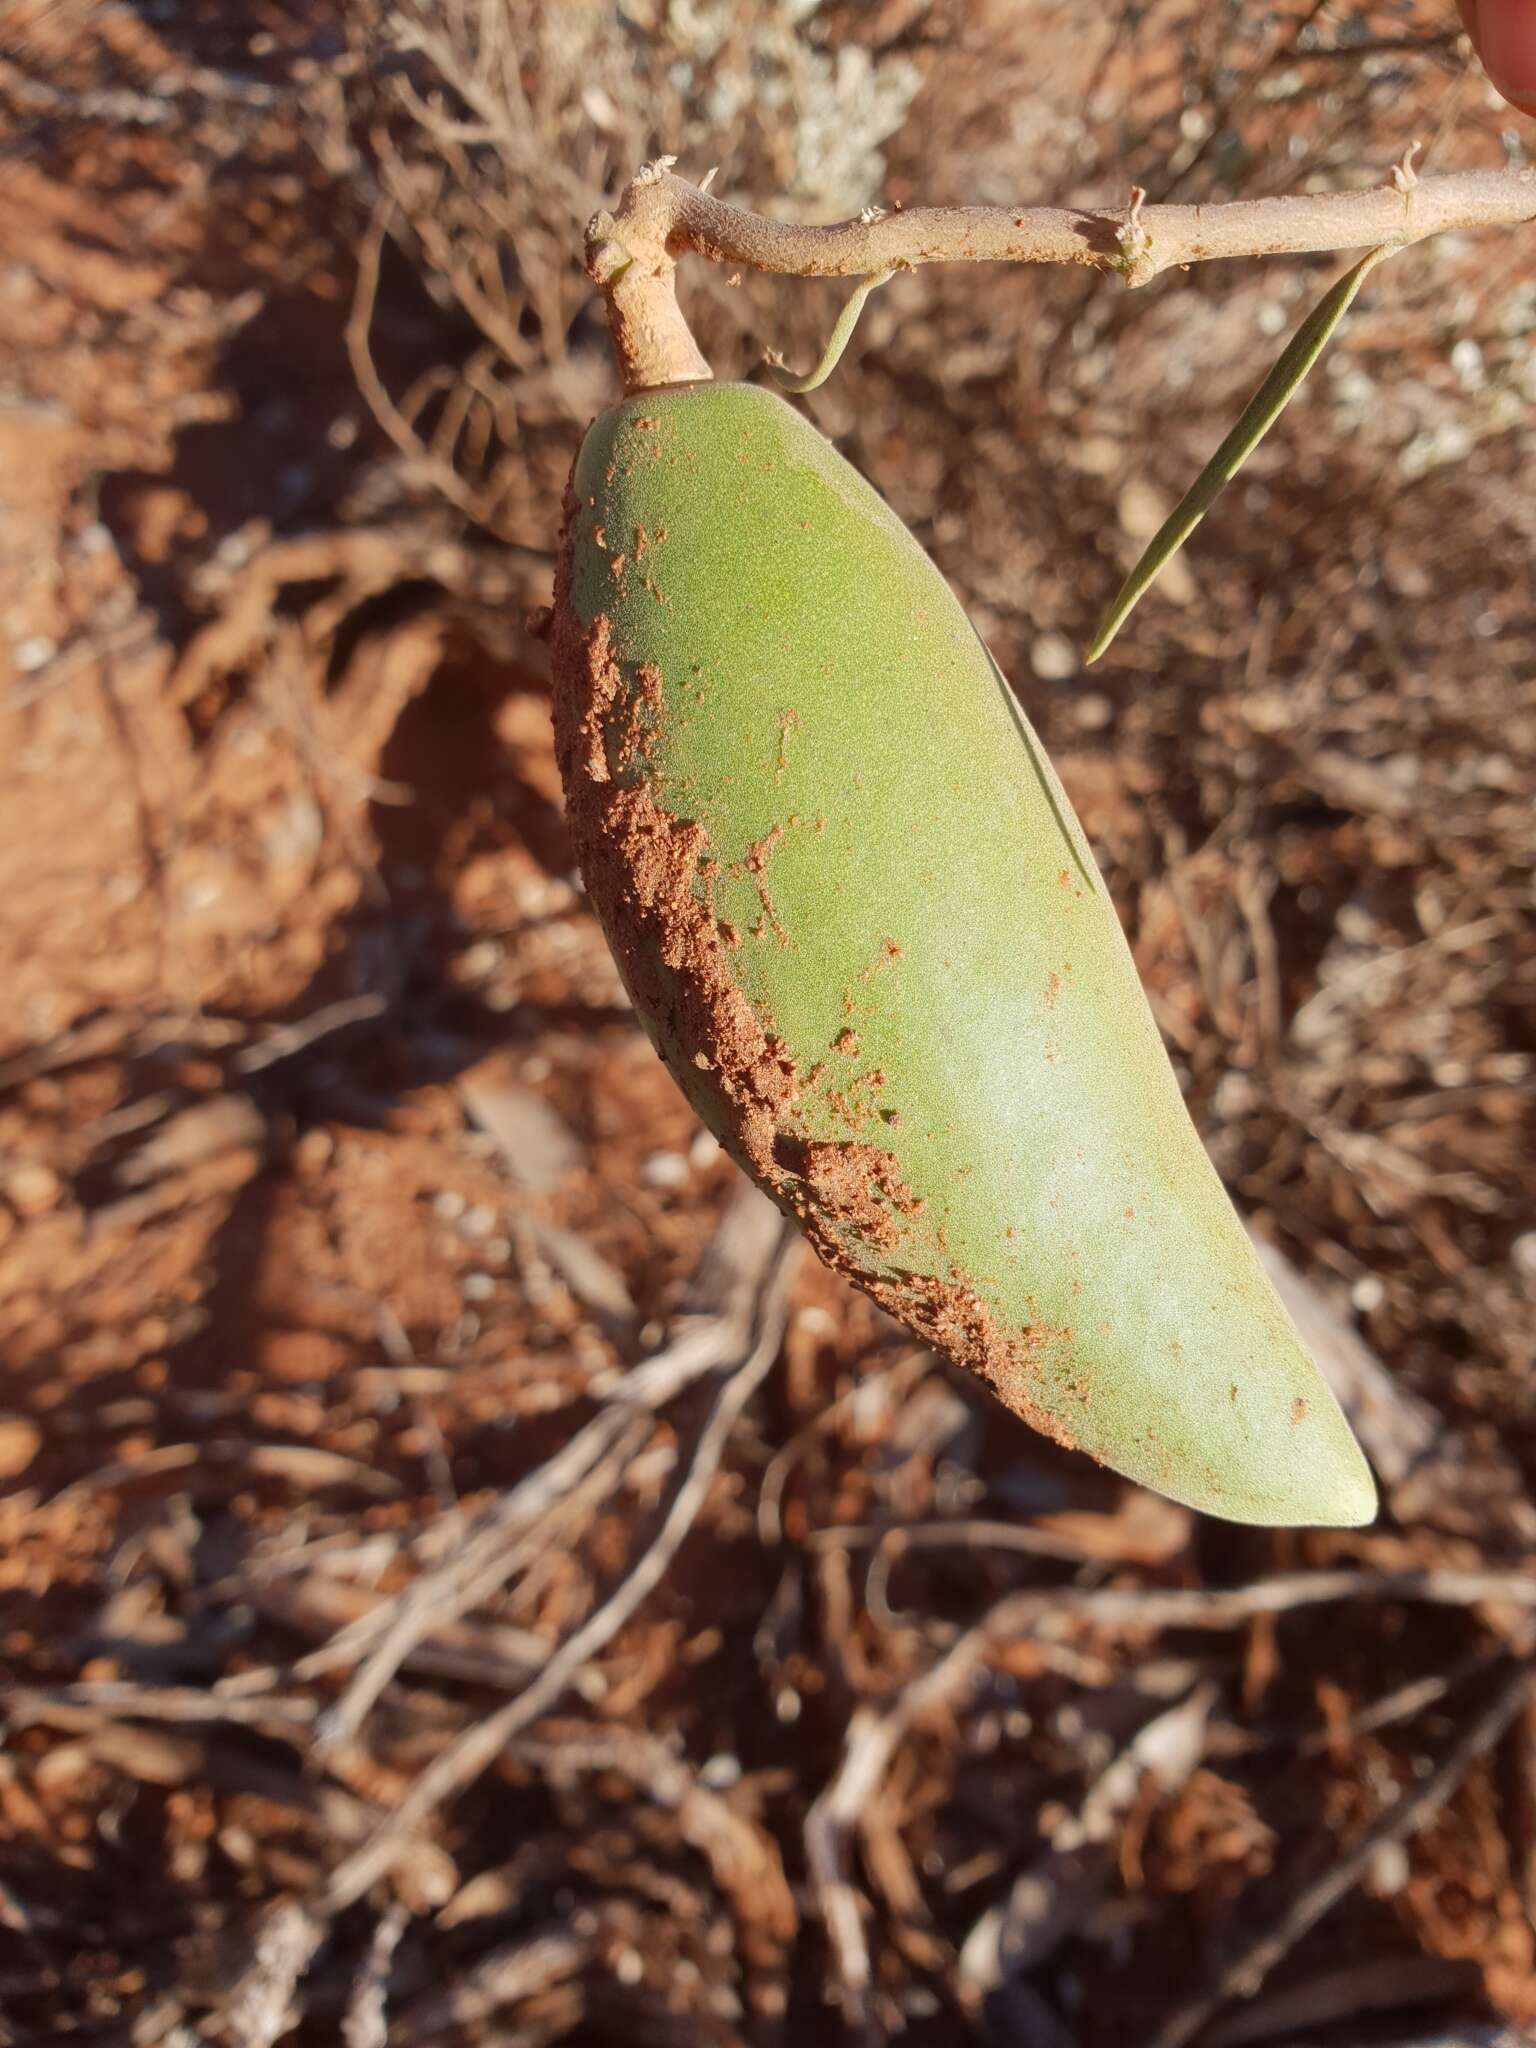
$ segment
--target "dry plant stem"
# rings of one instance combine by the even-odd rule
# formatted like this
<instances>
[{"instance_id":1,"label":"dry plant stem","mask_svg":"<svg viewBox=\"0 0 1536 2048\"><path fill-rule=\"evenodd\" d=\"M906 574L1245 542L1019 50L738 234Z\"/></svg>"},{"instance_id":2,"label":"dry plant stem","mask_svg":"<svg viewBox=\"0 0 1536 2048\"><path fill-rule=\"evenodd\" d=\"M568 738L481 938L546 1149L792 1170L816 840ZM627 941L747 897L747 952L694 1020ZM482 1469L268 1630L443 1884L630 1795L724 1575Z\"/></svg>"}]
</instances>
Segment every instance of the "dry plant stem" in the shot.
<instances>
[{"instance_id":1,"label":"dry plant stem","mask_svg":"<svg viewBox=\"0 0 1536 2048\"><path fill-rule=\"evenodd\" d=\"M298 1901L287 1900L262 1915L250 1965L236 1980L223 2008L222 2027L233 2048L269 2048L287 2028L295 1990L326 1935L326 1923Z\"/></svg>"},{"instance_id":2,"label":"dry plant stem","mask_svg":"<svg viewBox=\"0 0 1536 2048\"><path fill-rule=\"evenodd\" d=\"M387 1986L391 1962L409 1920L404 1908L395 1904L379 1919L362 1966L354 1979L341 2031L344 2048L388 2048Z\"/></svg>"},{"instance_id":3,"label":"dry plant stem","mask_svg":"<svg viewBox=\"0 0 1536 2048\"><path fill-rule=\"evenodd\" d=\"M494 519L503 493L494 476L474 489L462 478L441 447L425 441L388 392L372 356L371 333L378 293L384 245L397 210L393 198L380 198L358 249L358 272L353 302L344 337L354 378L373 416L412 469L474 523L493 528L507 547L542 553L537 536L494 529Z\"/></svg>"},{"instance_id":4,"label":"dry plant stem","mask_svg":"<svg viewBox=\"0 0 1536 2048\"><path fill-rule=\"evenodd\" d=\"M115 1718L203 1725L223 1724L253 1728L265 1734L297 1741L308 1734L316 1717L315 1702L302 1696L282 1697L268 1693L257 1699L226 1698L211 1689L145 1686L113 1680L74 1682L50 1692L35 1688L14 1689L6 1698L7 1720L19 1728L37 1722L65 1728L91 1727Z\"/></svg>"},{"instance_id":5,"label":"dry plant stem","mask_svg":"<svg viewBox=\"0 0 1536 2048\"><path fill-rule=\"evenodd\" d=\"M913 1549L952 1547L979 1550L990 1548L1016 1551L1076 1564L1095 1555L1083 1543L1020 1524L974 1518L939 1522L828 1525L808 1532L804 1546L813 1551L832 1549L877 1549L898 1557Z\"/></svg>"},{"instance_id":6,"label":"dry plant stem","mask_svg":"<svg viewBox=\"0 0 1536 2048\"><path fill-rule=\"evenodd\" d=\"M579 1667L617 1633L660 1582L702 1506L735 1423L776 1357L786 1317L788 1289L799 1241L791 1225L778 1222L772 1266L762 1285L753 1335L745 1355L732 1361L654 1538L605 1602L552 1652L540 1675L521 1693L484 1721L473 1725L428 1766L374 1836L338 1867L326 1888L320 1910L331 1915L354 1903L393 1863L403 1839L427 1815L478 1777L517 1732L555 1703Z\"/></svg>"},{"instance_id":7,"label":"dry plant stem","mask_svg":"<svg viewBox=\"0 0 1536 2048\"><path fill-rule=\"evenodd\" d=\"M1105 210L974 206L919 209L820 227L772 221L717 199L670 173L665 159L638 172L613 213L597 213L587 229L587 272L604 291L626 391L707 378L710 374L675 303L672 270L685 252L780 275L864 277L933 262L984 261L1072 263L1118 273L1131 286L1145 284L1165 270L1215 258L1308 253L1405 245L1448 230L1519 224L1536 219L1536 171L1463 173L1352 192L1256 199L1209 206L1139 204Z\"/></svg>"},{"instance_id":8,"label":"dry plant stem","mask_svg":"<svg viewBox=\"0 0 1536 2048\"><path fill-rule=\"evenodd\" d=\"M363 1618L303 1664L306 1676L359 1656L365 1659L343 1697L320 1719L316 1739L323 1752L352 1739L385 1686L427 1637L493 1596L518 1568L528 1544L544 1540L543 1517L566 1505L605 1459L629 1446L637 1416L648 1416L744 1346L751 1336L760 1276L778 1258L779 1212L748 1184L742 1183L707 1250L676 1319L672 1342L624 1375L604 1406L560 1451L511 1489L471 1528L442 1565L418 1578L392 1605Z\"/></svg>"},{"instance_id":9,"label":"dry plant stem","mask_svg":"<svg viewBox=\"0 0 1536 2048\"><path fill-rule=\"evenodd\" d=\"M530 1557L538 1555L548 1538L542 1519L555 1506L566 1502L593 1468L615 1447L639 1448L636 1437L625 1434L626 1410L612 1407L601 1411L567 1446L499 1501L484 1523L444 1565L419 1577L393 1605L364 1618L304 1664L310 1674L323 1657L328 1669L363 1651L365 1659L341 1698L320 1718L315 1743L323 1756L355 1738L368 1711L404 1663L429 1636L496 1595Z\"/></svg>"},{"instance_id":10,"label":"dry plant stem","mask_svg":"<svg viewBox=\"0 0 1536 2048\"><path fill-rule=\"evenodd\" d=\"M1536 1608L1536 1575L1528 1564L1519 1569L1410 1571L1382 1573L1351 1569L1285 1574L1234 1589L1153 1590L1093 1588L1007 1596L978 1627L985 1643L997 1642L1032 1627L1048 1633L1076 1617L1100 1626L1139 1628L1228 1627L1259 1614L1280 1614L1311 1605L1355 1598L1459 1606L1485 1603Z\"/></svg>"},{"instance_id":11,"label":"dry plant stem","mask_svg":"<svg viewBox=\"0 0 1536 2048\"><path fill-rule=\"evenodd\" d=\"M702 1782L693 1769L654 1734L623 1728L592 1730L560 1727L547 1742L528 1741L514 1745L511 1754L536 1764L550 1780L614 1771L622 1773L652 1802L677 1814L682 1836L709 1861L718 1888L734 1902L743 1925L760 1922L780 1941L790 1941L798 1927L798 1913L774 1837Z\"/></svg>"},{"instance_id":12,"label":"dry plant stem","mask_svg":"<svg viewBox=\"0 0 1536 2048\"><path fill-rule=\"evenodd\" d=\"M861 1706L851 1716L840 1767L810 1808L804 1829L807 1866L839 1976L842 2017L851 2028L865 2024L872 1962L863 1925L859 1892L852 1878L852 1837L910 1727L941 1708L961 1690L980 1654L969 1633L934 1668L907 1686L884 1712Z\"/></svg>"},{"instance_id":13,"label":"dry plant stem","mask_svg":"<svg viewBox=\"0 0 1536 2048\"><path fill-rule=\"evenodd\" d=\"M402 2048L479 2026L500 2009L512 2006L555 1983L566 1980L591 1963L598 1937L553 1925L533 1935L491 1951L448 1990L428 1996L396 2022L392 2033ZM499 2034L495 2038L517 2041L521 2035Z\"/></svg>"},{"instance_id":14,"label":"dry plant stem","mask_svg":"<svg viewBox=\"0 0 1536 2048\"><path fill-rule=\"evenodd\" d=\"M1220 1973L1214 1984L1174 2012L1153 2039L1150 2048L1185 2048L1228 2000L1255 1995L1270 1972L1330 1909L1355 1887L1381 1848L1409 1837L1446 1803L1477 1758L1494 1746L1531 1695L1533 1666L1523 1663L1515 1668L1428 1778L1401 1797L1369 1826L1349 1853L1300 1891L1275 1921L1260 1934Z\"/></svg>"},{"instance_id":15,"label":"dry plant stem","mask_svg":"<svg viewBox=\"0 0 1536 2048\"><path fill-rule=\"evenodd\" d=\"M760 1486L757 1519L759 1537L765 1548L777 1547L783 1540L782 1503L792 1469L818 1437L831 1431L860 1399L868 1400L872 1391L879 1388L890 1406L907 1397L922 1379L939 1368L933 1353L920 1349L902 1353L891 1365L864 1371L845 1392L823 1409L781 1446L767 1467Z\"/></svg>"},{"instance_id":16,"label":"dry plant stem","mask_svg":"<svg viewBox=\"0 0 1536 2048\"><path fill-rule=\"evenodd\" d=\"M851 2024L863 2023L872 1967L852 1871L852 1839L909 1730L959 1698L992 1647L1028 1635L1047 1638L1076 1622L1107 1628L1155 1631L1171 1628L1227 1628L1252 1618L1345 1599L1401 1600L1460 1606L1489 1602L1536 1608L1536 1576L1528 1570L1379 1573L1344 1569L1283 1575L1228 1590L1152 1590L1133 1588L1064 1588L1007 1595L956 1640L943 1657L881 1709L858 1708L850 1721L840 1764L806 1816L807 1863L839 1977L844 2017Z\"/></svg>"}]
</instances>

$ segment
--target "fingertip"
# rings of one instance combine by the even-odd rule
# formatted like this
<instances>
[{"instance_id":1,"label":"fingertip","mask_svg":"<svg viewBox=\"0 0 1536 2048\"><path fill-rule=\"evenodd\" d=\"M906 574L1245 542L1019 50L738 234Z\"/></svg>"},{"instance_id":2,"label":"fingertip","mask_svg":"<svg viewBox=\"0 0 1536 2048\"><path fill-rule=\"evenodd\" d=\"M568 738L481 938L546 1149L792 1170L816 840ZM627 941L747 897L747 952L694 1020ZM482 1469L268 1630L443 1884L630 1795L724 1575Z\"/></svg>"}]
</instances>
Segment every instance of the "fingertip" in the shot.
<instances>
[{"instance_id":1,"label":"fingertip","mask_svg":"<svg viewBox=\"0 0 1536 2048\"><path fill-rule=\"evenodd\" d=\"M1493 83L1503 95L1523 111L1536 111L1536 0L1477 0L1472 28L1485 67Z\"/></svg>"}]
</instances>

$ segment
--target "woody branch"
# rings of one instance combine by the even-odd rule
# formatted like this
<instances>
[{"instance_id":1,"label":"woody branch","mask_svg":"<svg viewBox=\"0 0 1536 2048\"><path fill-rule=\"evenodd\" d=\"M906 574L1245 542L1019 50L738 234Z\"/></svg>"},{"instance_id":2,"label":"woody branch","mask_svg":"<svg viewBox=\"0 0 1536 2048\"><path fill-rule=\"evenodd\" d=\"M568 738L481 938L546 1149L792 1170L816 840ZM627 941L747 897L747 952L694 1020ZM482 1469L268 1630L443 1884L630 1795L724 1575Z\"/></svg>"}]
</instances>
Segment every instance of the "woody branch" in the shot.
<instances>
[{"instance_id":1,"label":"woody branch","mask_svg":"<svg viewBox=\"0 0 1536 2048\"><path fill-rule=\"evenodd\" d=\"M1451 230L1517 225L1536 220L1536 171L1481 171L1419 179L1405 162L1386 184L1365 190L1236 201L1210 206L1143 204L1140 192L1121 208L920 207L819 226L772 221L724 201L674 175L666 158L637 172L614 211L595 214L587 229L587 271L604 291L626 389L706 378L711 375L676 307L672 269L684 253L771 273L809 277L868 276L940 261L1070 263L1117 273L1134 288L1170 269L1219 258L1300 254L1405 245Z\"/></svg>"}]
</instances>

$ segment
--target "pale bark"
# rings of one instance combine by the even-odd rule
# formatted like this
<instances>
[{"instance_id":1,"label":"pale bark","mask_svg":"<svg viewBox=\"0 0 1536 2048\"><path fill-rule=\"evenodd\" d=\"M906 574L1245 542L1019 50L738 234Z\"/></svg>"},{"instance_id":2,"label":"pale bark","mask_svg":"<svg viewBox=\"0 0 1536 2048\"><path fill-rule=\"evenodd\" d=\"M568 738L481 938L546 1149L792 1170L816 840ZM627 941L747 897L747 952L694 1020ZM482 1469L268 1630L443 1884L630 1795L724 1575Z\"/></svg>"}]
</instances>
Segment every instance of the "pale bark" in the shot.
<instances>
[{"instance_id":1,"label":"pale bark","mask_svg":"<svg viewBox=\"0 0 1536 2048\"><path fill-rule=\"evenodd\" d=\"M605 293L626 389L698 380L710 374L676 306L672 277L677 258L689 252L726 265L811 277L862 277L941 261L1067 262L1117 273L1134 288L1173 268L1218 258L1310 253L1401 246L1445 231L1524 224L1536 218L1536 170L1480 171L1420 179L1405 163L1387 184L1363 190L1236 201L1214 205L1146 205L1137 191L1125 207L1109 209L969 206L913 208L819 227L773 221L723 201L672 174L666 160L641 168L614 212L595 215L587 232L587 269Z\"/></svg>"}]
</instances>

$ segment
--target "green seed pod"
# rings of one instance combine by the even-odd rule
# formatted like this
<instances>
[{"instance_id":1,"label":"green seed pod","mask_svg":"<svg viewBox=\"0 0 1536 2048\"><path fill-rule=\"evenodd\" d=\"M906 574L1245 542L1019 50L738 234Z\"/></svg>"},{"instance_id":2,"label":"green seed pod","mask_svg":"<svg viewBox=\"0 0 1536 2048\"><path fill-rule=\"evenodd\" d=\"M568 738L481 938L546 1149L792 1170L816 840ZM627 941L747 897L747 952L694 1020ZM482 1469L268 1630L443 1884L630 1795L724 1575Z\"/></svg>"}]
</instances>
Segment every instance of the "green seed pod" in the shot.
<instances>
[{"instance_id":1,"label":"green seed pod","mask_svg":"<svg viewBox=\"0 0 1536 2048\"><path fill-rule=\"evenodd\" d=\"M994 663L938 572L878 494L780 397L754 387L698 385L643 392L602 415L588 431L572 475L555 606L556 734L573 831L588 890L646 1031L707 1126L804 1229L818 1253L1044 1432L1177 1499L1241 1522L1358 1524L1373 1513L1373 1483L1343 1417L1272 1290L1191 1125L1113 910L1063 788Z\"/></svg>"}]
</instances>

